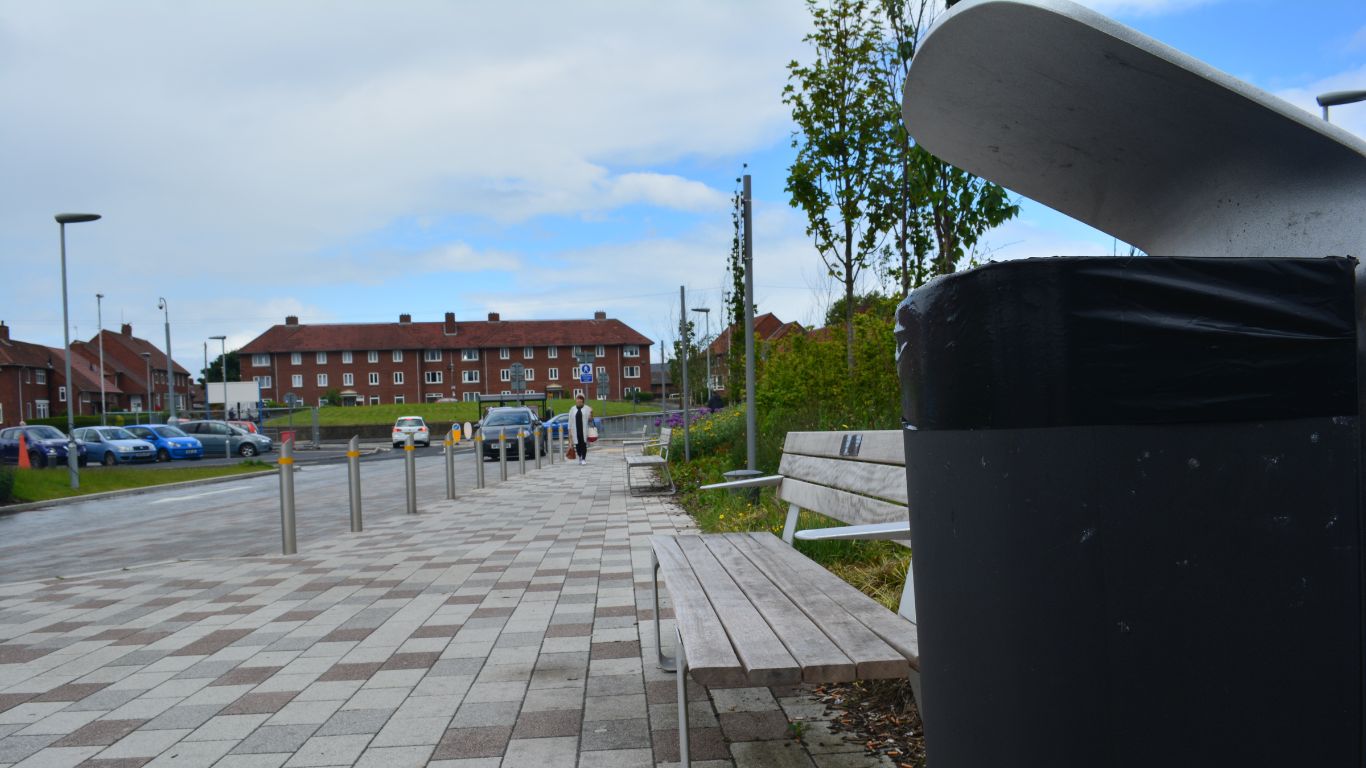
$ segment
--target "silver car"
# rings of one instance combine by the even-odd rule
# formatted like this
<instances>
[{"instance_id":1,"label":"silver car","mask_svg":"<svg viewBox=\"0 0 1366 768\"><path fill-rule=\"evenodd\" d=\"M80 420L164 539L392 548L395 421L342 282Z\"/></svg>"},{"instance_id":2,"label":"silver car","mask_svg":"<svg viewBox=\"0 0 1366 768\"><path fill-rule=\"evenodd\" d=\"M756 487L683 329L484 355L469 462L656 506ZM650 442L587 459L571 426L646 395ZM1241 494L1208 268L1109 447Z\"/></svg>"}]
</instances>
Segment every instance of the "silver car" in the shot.
<instances>
[{"instance_id":1,"label":"silver car","mask_svg":"<svg viewBox=\"0 0 1366 768\"><path fill-rule=\"evenodd\" d=\"M203 445L205 458L212 458L225 455L225 444L228 451L243 457L251 457L273 451L273 440L262 434L253 434L224 421L208 420L184 422L177 425L184 432L198 439Z\"/></svg>"}]
</instances>

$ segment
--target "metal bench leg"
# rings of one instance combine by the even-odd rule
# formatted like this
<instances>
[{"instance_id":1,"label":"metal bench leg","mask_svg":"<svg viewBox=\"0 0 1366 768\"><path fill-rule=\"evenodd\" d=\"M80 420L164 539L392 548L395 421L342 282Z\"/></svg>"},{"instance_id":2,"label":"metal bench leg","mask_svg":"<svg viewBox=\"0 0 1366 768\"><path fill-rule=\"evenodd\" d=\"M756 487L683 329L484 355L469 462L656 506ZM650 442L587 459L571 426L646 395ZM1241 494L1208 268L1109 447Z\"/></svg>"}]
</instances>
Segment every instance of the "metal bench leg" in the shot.
<instances>
[{"instance_id":1,"label":"metal bench leg","mask_svg":"<svg viewBox=\"0 0 1366 768\"><path fill-rule=\"evenodd\" d=\"M671 672L675 672L677 666L675 660L665 656L662 650L661 624L659 594L659 563L656 555L652 549L653 589L654 616L658 664L660 669ZM676 653L681 659L682 651L682 645L680 640L676 646Z\"/></svg>"},{"instance_id":2,"label":"metal bench leg","mask_svg":"<svg viewBox=\"0 0 1366 768\"><path fill-rule=\"evenodd\" d=\"M789 545L793 545L795 532L798 521L800 510L797 504L791 504L789 508L785 522L781 539Z\"/></svg>"},{"instance_id":3,"label":"metal bench leg","mask_svg":"<svg viewBox=\"0 0 1366 768\"><path fill-rule=\"evenodd\" d=\"M914 698L918 709L921 715L923 725L924 710L925 712L921 689L921 677L919 671L912 670L909 678Z\"/></svg>"},{"instance_id":4,"label":"metal bench leg","mask_svg":"<svg viewBox=\"0 0 1366 768\"><path fill-rule=\"evenodd\" d=\"M687 660L681 636L676 629L676 655L678 664L677 681L679 721L679 747L680 765L684 768L689 768L690 764L688 708L687 703Z\"/></svg>"}]
</instances>

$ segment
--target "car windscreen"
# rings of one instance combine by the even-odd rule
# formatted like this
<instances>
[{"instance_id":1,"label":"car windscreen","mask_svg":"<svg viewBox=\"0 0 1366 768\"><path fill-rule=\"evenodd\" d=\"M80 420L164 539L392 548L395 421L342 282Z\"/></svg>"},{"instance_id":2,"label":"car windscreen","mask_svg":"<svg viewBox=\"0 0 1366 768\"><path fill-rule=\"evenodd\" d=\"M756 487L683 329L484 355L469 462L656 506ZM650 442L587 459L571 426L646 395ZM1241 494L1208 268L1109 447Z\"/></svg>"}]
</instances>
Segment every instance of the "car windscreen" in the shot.
<instances>
[{"instance_id":1,"label":"car windscreen","mask_svg":"<svg viewBox=\"0 0 1366 768\"><path fill-rule=\"evenodd\" d=\"M419 418L399 418L396 423L395 427L415 427L419 428L425 426L425 424L423 420Z\"/></svg>"},{"instance_id":2,"label":"car windscreen","mask_svg":"<svg viewBox=\"0 0 1366 768\"><path fill-rule=\"evenodd\" d=\"M188 435L183 431L175 427L167 426L162 427L158 427L155 431L157 435L167 438L182 437L187 437Z\"/></svg>"},{"instance_id":3,"label":"car windscreen","mask_svg":"<svg viewBox=\"0 0 1366 768\"><path fill-rule=\"evenodd\" d=\"M97 431L103 438L113 440L132 440L139 439L125 429L119 428L103 428Z\"/></svg>"},{"instance_id":4,"label":"car windscreen","mask_svg":"<svg viewBox=\"0 0 1366 768\"><path fill-rule=\"evenodd\" d=\"M42 425L29 428L29 435L37 439L42 439L46 440L55 439L64 439L65 437L60 431L52 427Z\"/></svg>"},{"instance_id":5,"label":"car windscreen","mask_svg":"<svg viewBox=\"0 0 1366 768\"><path fill-rule=\"evenodd\" d=\"M529 425L531 422L530 414L524 411L507 411L503 412L496 412L490 415L484 422L484 426L508 426Z\"/></svg>"}]
</instances>

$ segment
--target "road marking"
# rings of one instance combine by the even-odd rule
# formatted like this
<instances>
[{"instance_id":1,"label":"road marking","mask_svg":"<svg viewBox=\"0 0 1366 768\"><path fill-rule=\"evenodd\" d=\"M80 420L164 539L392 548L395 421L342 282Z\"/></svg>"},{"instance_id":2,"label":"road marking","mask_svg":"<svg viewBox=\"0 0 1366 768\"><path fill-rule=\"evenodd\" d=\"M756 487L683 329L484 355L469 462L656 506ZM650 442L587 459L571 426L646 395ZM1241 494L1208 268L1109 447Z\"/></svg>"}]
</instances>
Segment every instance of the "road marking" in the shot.
<instances>
[{"instance_id":1,"label":"road marking","mask_svg":"<svg viewBox=\"0 0 1366 768\"><path fill-rule=\"evenodd\" d=\"M185 496L169 497L152 501L148 504L153 505L177 501L183 501L230 492L234 489L221 489L223 490L208 491L196 494Z\"/></svg>"}]
</instances>

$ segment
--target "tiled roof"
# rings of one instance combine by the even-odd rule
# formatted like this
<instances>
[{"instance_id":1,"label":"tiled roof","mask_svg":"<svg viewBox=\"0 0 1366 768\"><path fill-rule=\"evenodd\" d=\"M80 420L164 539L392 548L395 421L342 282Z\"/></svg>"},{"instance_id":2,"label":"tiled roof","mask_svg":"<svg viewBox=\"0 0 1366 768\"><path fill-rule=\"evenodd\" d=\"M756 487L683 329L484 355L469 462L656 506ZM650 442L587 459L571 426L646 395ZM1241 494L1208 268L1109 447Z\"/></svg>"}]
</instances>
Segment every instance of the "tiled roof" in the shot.
<instances>
[{"instance_id":1,"label":"tiled roof","mask_svg":"<svg viewBox=\"0 0 1366 768\"><path fill-rule=\"evenodd\" d=\"M50 363L55 367L60 363L60 359L53 359L53 350L45 346L11 339L0 339L0 365L21 366L36 368L45 368Z\"/></svg>"},{"instance_id":2,"label":"tiled roof","mask_svg":"<svg viewBox=\"0 0 1366 768\"><path fill-rule=\"evenodd\" d=\"M92 391L96 391L100 388L96 373L99 367L99 360L98 347L90 345L85 342L78 341L72 343L72 348L75 355L72 359L73 370L79 365L84 366L88 378L92 379ZM123 390L116 384L116 378L110 375L110 370L115 367L110 357L106 355L105 364L105 394L122 394Z\"/></svg>"},{"instance_id":3,"label":"tiled roof","mask_svg":"<svg viewBox=\"0 0 1366 768\"><path fill-rule=\"evenodd\" d=\"M461 321L456 324L454 334L446 334L444 322L275 325L240 349L240 354L317 351L415 349L460 349L535 346L607 345L634 344L649 346L652 341L615 318L602 320L555 320Z\"/></svg>"},{"instance_id":4,"label":"tiled roof","mask_svg":"<svg viewBox=\"0 0 1366 768\"><path fill-rule=\"evenodd\" d=\"M164 367L166 351L164 348L159 348L147 340L134 336L107 329L102 332L105 338L106 352L110 344L119 344L139 355L145 352L151 353L152 369L158 369L158 359L162 360L160 365ZM172 364L176 373L184 374L188 376L190 372L172 359ZM91 345L98 345L98 335L91 340ZM109 357L106 353L106 362L108 362ZM141 378L145 378L145 372Z\"/></svg>"},{"instance_id":5,"label":"tiled roof","mask_svg":"<svg viewBox=\"0 0 1366 768\"><path fill-rule=\"evenodd\" d=\"M88 366L81 353L77 352L72 356L71 365L72 378L74 382L73 391L78 392L99 392L100 385L94 369L98 366ZM59 372L64 372L65 361L62 348L48 348L52 354L53 358L54 369ZM106 387L107 394L110 388Z\"/></svg>"},{"instance_id":6,"label":"tiled roof","mask_svg":"<svg viewBox=\"0 0 1366 768\"><path fill-rule=\"evenodd\" d=\"M790 327L803 328L797 323L784 323L771 313L765 313L755 317L754 325L756 338L763 340L772 340L795 331ZM721 332L709 346L713 354L723 356L729 353L732 333L744 334L742 329L736 330L735 326L729 326ZM736 343L743 344L742 334Z\"/></svg>"}]
</instances>

